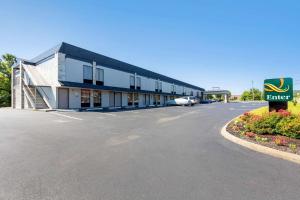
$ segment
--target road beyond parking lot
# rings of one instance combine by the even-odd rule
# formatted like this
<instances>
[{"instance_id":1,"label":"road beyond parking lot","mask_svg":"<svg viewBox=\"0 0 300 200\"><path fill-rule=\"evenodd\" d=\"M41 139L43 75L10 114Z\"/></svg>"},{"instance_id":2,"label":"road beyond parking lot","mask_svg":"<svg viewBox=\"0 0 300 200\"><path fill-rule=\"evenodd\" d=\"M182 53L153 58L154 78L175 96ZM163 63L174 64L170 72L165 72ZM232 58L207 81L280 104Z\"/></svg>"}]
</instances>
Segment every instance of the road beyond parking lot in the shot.
<instances>
[{"instance_id":1,"label":"road beyond parking lot","mask_svg":"<svg viewBox=\"0 0 300 200\"><path fill-rule=\"evenodd\" d=\"M217 104L219 103L192 107L164 107L160 108L109 113L91 112L68 112L64 113L50 112L49 113L20 110L0 109L0 199L21 199L40 200L44 199L101 200L181 200L192 199L214 200L218 199L227 200L263 200L280 200L284 199L295 200L300 198L300 166L296 164L251 151L228 141L220 135L220 130L227 121L244 112L261 106L261 104L243 103Z\"/></svg>"}]
</instances>

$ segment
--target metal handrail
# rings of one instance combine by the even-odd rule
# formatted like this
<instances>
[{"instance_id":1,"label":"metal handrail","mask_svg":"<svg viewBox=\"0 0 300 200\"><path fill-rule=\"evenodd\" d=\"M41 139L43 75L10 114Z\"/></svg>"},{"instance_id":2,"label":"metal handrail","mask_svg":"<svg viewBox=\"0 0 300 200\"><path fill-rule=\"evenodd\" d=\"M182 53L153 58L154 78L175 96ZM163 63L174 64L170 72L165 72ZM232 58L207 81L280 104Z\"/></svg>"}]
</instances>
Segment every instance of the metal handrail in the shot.
<instances>
[{"instance_id":1,"label":"metal handrail","mask_svg":"<svg viewBox=\"0 0 300 200\"><path fill-rule=\"evenodd\" d=\"M21 80L24 82L24 87L25 85L24 89L24 93L25 92L27 96L28 94L28 99L32 105L34 109L35 107L36 109L36 102L33 102L33 101L28 93L28 89L29 91L30 92L32 96L34 96L32 92L28 86L27 84L26 86L24 79Z\"/></svg>"},{"instance_id":2,"label":"metal handrail","mask_svg":"<svg viewBox=\"0 0 300 200\"><path fill-rule=\"evenodd\" d=\"M49 100L49 97L48 96L42 87L43 86L38 86L42 91L44 95L45 95L48 100Z\"/></svg>"},{"instance_id":3,"label":"metal handrail","mask_svg":"<svg viewBox=\"0 0 300 200\"><path fill-rule=\"evenodd\" d=\"M32 92L29 87L25 82L24 77L22 80L25 87L26 85L26 87L30 92L32 96L35 96Z\"/></svg>"},{"instance_id":4,"label":"metal handrail","mask_svg":"<svg viewBox=\"0 0 300 200\"><path fill-rule=\"evenodd\" d=\"M46 93L42 87L43 86L38 86L32 85L36 88L40 88L43 94L42 98L43 97L45 96L48 101L49 99L49 97ZM31 81L33 83L32 79L29 74L26 68L23 68L26 73L27 73L28 77L30 79L30 83ZM25 84L25 85L29 86L27 84ZM23 82L25 83L25 81Z\"/></svg>"}]
</instances>

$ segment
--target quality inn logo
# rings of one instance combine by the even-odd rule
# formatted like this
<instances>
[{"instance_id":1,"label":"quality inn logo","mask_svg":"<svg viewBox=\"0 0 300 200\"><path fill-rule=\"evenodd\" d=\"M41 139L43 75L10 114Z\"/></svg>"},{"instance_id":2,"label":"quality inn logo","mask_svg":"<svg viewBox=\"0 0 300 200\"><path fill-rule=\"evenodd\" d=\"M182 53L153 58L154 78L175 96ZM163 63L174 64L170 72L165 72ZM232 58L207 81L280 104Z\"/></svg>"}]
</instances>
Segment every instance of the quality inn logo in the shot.
<instances>
[{"instance_id":1,"label":"quality inn logo","mask_svg":"<svg viewBox=\"0 0 300 200\"><path fill-rule=\"evenodd\" d=\"M276 79L266 79L264 82L264 94L265 100L270 101L289 101L293 99L293 82L291 78L280 78Z\"/></svg>"},{"instance_id":2,"label":"quality inn logo","mask_svg":"<svg viewBox=\"0 0 300 200\"><path fill-rule=\"evenodd\" d=\"M283 93L289 91L290 87L289 89L289 85L287 85L287 87L283 89L282 87L283 87L285 81L284 78L280 78L280 83L279 87L276 86L270 83L265 83L264 86L265 86L264 90L268 92L274 92Z\"/></svg>"}]
</instances>

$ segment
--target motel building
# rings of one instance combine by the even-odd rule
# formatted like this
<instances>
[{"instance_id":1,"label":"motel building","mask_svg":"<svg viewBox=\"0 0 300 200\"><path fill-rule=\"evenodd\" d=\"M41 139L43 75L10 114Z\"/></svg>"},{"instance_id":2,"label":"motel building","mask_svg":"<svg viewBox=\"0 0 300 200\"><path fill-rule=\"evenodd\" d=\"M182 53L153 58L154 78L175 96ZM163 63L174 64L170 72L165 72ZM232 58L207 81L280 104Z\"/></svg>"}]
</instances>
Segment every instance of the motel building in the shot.
<instances>
[{"instance_id":1,"label":"motel building","mask_svg":"<svg viewBox=\"0 0 300 200\"><path fill-rule=\"evenodd\" d=\"M20 109L69 109L120 108L143 107L154 106L164 106L168 100L183 96L193 96L201 98L204 89L151 71L120 61L63 42L55 47L30 60L20 60L13 66L12 79L12 107Z\"/></svg>"}]
</instances>

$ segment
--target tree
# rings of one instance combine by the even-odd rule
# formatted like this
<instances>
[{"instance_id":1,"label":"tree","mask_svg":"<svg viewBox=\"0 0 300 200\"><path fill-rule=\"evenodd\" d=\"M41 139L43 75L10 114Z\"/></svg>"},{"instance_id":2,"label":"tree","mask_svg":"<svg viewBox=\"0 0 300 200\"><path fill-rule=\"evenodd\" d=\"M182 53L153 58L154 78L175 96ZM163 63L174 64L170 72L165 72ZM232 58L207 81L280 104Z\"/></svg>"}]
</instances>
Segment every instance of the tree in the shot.
<instances>
[{"instance_id":1,"label":"tree","mask_svg":"<svg viewBox=\"0 0 300 200\"><path fill-rule=\"evenodd\" d=\"M11 102L11 78L12 66L16 61L16 57L10 54L4 54L0 60L0 107L9 106L10 106Z\"/></svg>"},{"instance_id":2,"label":"tree","mask_svg":"<svg viewBox=\"0 0 300 200\"><path fill-rule=\"evenodd\" d=\"M242 94L240 98L240 100L245 101L249 101L253 100L253 92L254 94L254 100L262 100L262 93L259 89L253 88L254 89L246 90L242 93Z\"/></svg>"}]
</instances>

